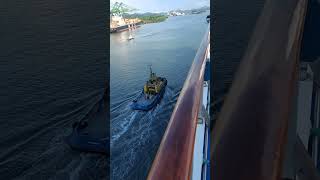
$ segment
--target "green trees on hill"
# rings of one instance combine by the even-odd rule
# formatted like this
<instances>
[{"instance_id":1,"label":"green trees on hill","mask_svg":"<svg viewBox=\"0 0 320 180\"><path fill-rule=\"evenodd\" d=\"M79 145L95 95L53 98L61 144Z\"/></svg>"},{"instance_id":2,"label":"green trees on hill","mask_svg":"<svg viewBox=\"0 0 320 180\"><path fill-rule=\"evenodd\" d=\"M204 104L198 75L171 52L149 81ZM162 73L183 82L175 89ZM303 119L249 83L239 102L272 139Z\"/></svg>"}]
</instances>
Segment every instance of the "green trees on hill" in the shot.
<instances>
[{"instance_id":1,"label":"green trees on hill","mask_svg":"<svg viewBox=\"0 0 320 180\"><path fill-rule=\"evenodd\" d=\"M139 18L142 22L143 23L145 24L150 23L155 23L165 21L168 17L168 16L163 14L149 13L145 13L143 14L124 14L123 16L126 18Z\"/></svg>"},{"instance_id":2,"label":"green trees on hill","mask_svg":"<svg viewBox=\"0 0 320 180\"><path fill-rule=\"evenodd\" d=\"M151 15L149 16L137 17L142 20L142 23L153 23L165 21L168 17L164 15Z\"/></svg>"}]
</instances>

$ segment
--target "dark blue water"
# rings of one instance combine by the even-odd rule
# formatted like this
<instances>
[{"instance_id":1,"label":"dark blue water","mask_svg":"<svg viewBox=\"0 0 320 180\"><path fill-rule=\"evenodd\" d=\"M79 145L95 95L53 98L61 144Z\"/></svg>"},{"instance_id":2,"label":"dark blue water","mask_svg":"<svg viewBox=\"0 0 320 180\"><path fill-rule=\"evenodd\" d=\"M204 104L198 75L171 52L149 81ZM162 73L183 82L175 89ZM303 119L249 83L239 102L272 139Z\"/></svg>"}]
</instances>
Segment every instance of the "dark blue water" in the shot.
<instances>
[{"instance_id":1,"label":"dark blue water","mask_svg":"<svg viewBox=\"0 0 320 180\"><path fill-rule=\"evenodd\" d=\"M125 32L110 35L110 40L111 49L110 54L111 58L110 65L111 84L110 88L111 124L111 175L112 179L145 179L157 150L179 94L198 48L208 25L205 20L209 12L203 14L168 18L165 22L144 25L133 32L134 39L130 41L127 40L129 33ZM153 70L160 76L167 78L168 83L164 97L159 105L151 111L145 112L132 111L129 107L130 102L141 92L143 86L149 75L149 65L152 65Z\"/></svg>"},{"instance_id":2,"label":"dark blue water","mask_svg":"<svg viewBox=\"0 0 320 180\"><path fill-rule=\"evenodd\" d=\"M64 139L70 132L72 123L84 118L96 103L102 99L107 73L107 45L105 23L107 1L102 4L85 1L48 1L32 0L30 1L2 1L0 7L0 82L0 171L0 179L55 179L101 179L107 176L105 156L86 153L80 153L72 150L65 144Z\"/></svg>"}]
</instances>

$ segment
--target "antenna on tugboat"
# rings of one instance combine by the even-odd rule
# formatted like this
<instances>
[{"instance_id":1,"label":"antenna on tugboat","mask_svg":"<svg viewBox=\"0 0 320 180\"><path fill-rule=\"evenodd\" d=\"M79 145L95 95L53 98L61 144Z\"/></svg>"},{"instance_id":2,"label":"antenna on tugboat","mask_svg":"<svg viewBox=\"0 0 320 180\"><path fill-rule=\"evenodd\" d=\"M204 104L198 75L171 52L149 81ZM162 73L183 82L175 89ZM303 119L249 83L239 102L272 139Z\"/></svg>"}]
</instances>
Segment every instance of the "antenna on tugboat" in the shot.
<instances>
[{"instance_id":1,"label":"antenna on tugboat","mask_svg":"<svg viewBox=\"0 0 320 180\"><path fill-rule=\"evenodd\" d=\"M150 71L150 79L153 79L154 75L154 73L152 71L152 64L149 65Z\"/></svg>"}]
</instances>

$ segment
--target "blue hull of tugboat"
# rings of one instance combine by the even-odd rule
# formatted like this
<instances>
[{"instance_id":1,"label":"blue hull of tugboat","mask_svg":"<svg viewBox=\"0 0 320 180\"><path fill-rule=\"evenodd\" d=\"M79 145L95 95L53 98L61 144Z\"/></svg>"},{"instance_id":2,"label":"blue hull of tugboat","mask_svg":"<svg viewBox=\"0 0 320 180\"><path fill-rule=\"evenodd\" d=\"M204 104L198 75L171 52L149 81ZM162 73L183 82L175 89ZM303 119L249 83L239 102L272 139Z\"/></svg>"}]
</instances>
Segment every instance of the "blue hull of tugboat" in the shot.
<instances>
[{"instance_id":1,"label":"blue hull of tugboat","mask_svg":"<svg viewBox=\"0 0 320 180\"><path fill-rule=\"evenodd\" d=\"M162 89L158 94L153 96L151 99L147 99L145 98L143 90L142 91L140 95L135 99L131 105L131 109L134 110L138 110L147 111L151 109L157 105L161 100L165 92L165 89L167 84L167 80L165 80L165 85Z\"/></svg>"}]
</instances>

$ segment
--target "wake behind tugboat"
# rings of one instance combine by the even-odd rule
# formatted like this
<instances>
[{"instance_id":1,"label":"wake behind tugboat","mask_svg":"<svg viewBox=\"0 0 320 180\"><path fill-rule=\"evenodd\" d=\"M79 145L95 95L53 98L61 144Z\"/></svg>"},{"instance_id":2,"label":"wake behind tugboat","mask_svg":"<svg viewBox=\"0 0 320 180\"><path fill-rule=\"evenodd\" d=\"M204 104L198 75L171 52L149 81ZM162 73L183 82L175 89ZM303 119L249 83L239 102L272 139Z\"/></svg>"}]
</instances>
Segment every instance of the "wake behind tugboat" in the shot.
<instances>
[{"instance_id":1,"label":"wake behind tugboat","mask_svg":"<svg viewBox=\"0 0 320 180\"><path fill-rule=\"evenodd\" d=\"M111 158L112 164L118 164L112 167L111 178L114 179L125 179L128 177L136 177L133 179L144 179L147 172L144 168L149 168L152 162L152 158L155 154L159 144L154 144L149 142L160 142L161 136L157 135L163 133L169 120L170 114L179 95L179 91L177 92L171 87L167 87L162 99L158 105L148 111L140 111L132 110L130 106L132 101L140 92L137 92L129 98L124 100L124 103L111 111L112 120L111 149Z\"/></svg>"}]
</instances>

